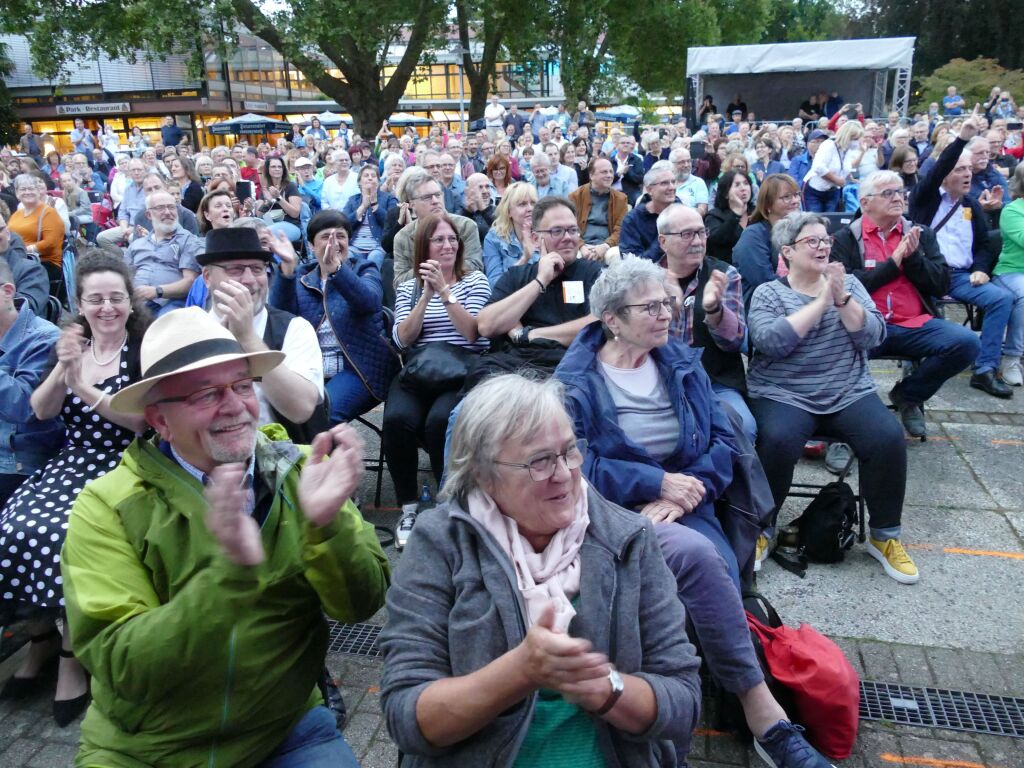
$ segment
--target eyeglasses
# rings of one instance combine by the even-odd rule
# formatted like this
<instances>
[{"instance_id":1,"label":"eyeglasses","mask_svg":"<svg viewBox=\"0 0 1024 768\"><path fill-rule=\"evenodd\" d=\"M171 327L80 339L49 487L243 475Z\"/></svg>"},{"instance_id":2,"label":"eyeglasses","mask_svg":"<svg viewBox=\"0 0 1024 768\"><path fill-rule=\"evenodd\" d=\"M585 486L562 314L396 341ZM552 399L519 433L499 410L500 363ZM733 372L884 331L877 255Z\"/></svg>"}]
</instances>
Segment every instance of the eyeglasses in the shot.
<instances>
[{"instance_id":1,"label":"eyeglasses","mask_svg":"<svg viewBox=\"0 0 1024 768\"><path fill-rule=\"evenodd\" d=\"M237 380L228 384L212 386L201 389L185 396L170 397L156 401L156 404L173 403L185 403L191 407L204 409L214 407L222 402L227 390L231 390L236 395L241 398L252 397L255 393L255 385L260 379L251 377Z\"/></svg>"},{"instance_id":2,"label":"eyeglasses","mask_svg":"<svg viewBox=\"0 0 1024 768\"><path fill-rule=\"evenodd\" d=\"M177 210L177 206L174 204L166 204L164 205L155 205L148 208L149 211L160 212L172 212Z\"/></svg>"},{"instance_id":3,"label":"eyeglasses","mask_svg":"<svg viewBox=\"0 0 1024 768\"><path fill-rule=\"evenodd\" d=\"M436 192L417 196L412 199L419 201L436 200L443 199L443 192Z\"/></svg>"},{"instance_id":4,"label":"eyeglasses","mask_svg":"<svg viewBox=\"0 0 1024 768\"><path fill-rule=\"evenodd\" d=\"M580 230L578 226L574 226L570 227L555 227L545 230L533 230L537 233L550 235L555 240L559 240L568 235L574 238L578 237L580 234Z\"/></svg>"},{"instance_id":5,"label":"eyeglasses","mask_svg":"<svg viewBox=\"0 0 1024 768\"><path fill-rule=\"evenodd\" d=\"M675 309L677 304L677 300L675 296L670 296L663 300L653 301L642 304L632 304L624 305L623 309L637 308L646 311L651 317L658 318L661 314L662 310L666 310L671 314Z\"/></svg>"},{"instance_id":6,"label":"eyeglasses","mask_svg":"<svg viewBox=\"0 0 1024 768\"><path fill-rule=\"evenodd\" d=\"M796 245L800 243L807 243L812 250L816 250L822 247L830 249L833 243L833 237L831 236L820 237L816 236L810 236L793 241L792 245Z\"/></svg>"},{"instance_id":7,"label":"eyeglasses","mask_svg":"<svg viewBox=\"0 0 1024 768\"><path fill-rule=\"evenodd\" d=\"M866 197L880 196L889 201L898 196L906 199L909 195L909 190L905 188L889 188L876 193L867 194Z\"/></svg>"},{"instance_id":8,"label":"eyeglasses","mask_svg":"<svg viewBox=\"0 0 1024 768\"><path fill-rule=\"evenodd\" d=\"M82 297L81 301L92 306L101 306L108 302L113 306L121 305L129 302L129 297L125 294L115 293L107 297L99 295L91 295Z\"/></svg>"},{"instance_id":9,"label":"eyeglasses","mask_svg":"<svg viewBox=\"0 0 1024 768\"><path fill-rule=\"evenodd\" d=\"M438 246L451 245L457 247L459 243L459 239L454 236L446 237L442 236L428 238L431 245Z\"/></svg>"},{"instance_id":10,"label":"eyeglasses","mask_svg":"<svg viewBox=\"0 0 1024 768\"><path fill-rule=\"evenodd\" d=\"M672 186L676 185L674 179L669 178L661 181L651 183L651 184L646 185L651 188L657 187Z\"/></svg>"},{"instance_id":11,"label":"eyeglasses","mask_svg":"<svg viewBox=\"0 0 1024 768\"><path fill-rule=\"evenodd\" d=\"M562 459L567 469L571 471L582 466L587 446L587 441L580 439L561 453L549 452L536 457L525 463L517 463L494 460L494 464L528 470L532 480L536 482L542 482L551 478L556 469L558 459Z\"/></svg>"},{"instance_id":12,"label":"eyeglasses","mask_svg":"<svg viewBox=\"0 0 1024 768\"><path fill-rule=\"evenodd\" d=\"M221 264L214 264L210 266L214 266L224 271L229 278L236 280L243 278L248 273L254 277L261 277L269 275L270 271L269 267L265 264L232 265L228 266Z\"/></svg>"},{"instance_id":13,"label":"eyeglasses","mask_svg":"<svg viewBox=\"0 0 1024 768\"><path fill-rule=\"evenodd\" d=\"M791 193L784 195L780 196L779 200L786 203L790 203L801 199L801 195L798 193Z\"/></svg>"},{"instance_id":14,"label":"eyeglasses","mask_svg":"<svg viewBox=\"0 0 1024 768\"><path fill-rule=\"evenodd\" d=\"M702 228L683 231L667 232L661 234L666 237L678 236L683 244L688 245L696 238L705 239L707 238L707 231L703 228Z\"/></svg>"}]
</instances>

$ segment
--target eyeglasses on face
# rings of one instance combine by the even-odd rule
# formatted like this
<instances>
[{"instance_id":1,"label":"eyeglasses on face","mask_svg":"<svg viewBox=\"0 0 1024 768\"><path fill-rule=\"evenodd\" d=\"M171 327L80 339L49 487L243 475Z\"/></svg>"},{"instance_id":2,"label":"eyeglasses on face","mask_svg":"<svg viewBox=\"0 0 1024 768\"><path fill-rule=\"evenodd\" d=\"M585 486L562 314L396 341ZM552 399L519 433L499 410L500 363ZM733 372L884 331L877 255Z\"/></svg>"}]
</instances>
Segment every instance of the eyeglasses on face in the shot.
<instances>
[{"instance_id":1,"label":"eyeglasses on face","mask_svg":"<svg viewBox=\"0 0 1024 768\"><path fill-rule=\"evenodd\" d=\"M128 302L130 298L125 294L119 293L115 293L106 297L96 294L92 294L81 298L81 301L92 306L101 306L108 302L113 306L122 305Z\"/></svg>"},{"instance_id":2,"label":"eyeglasses on face","mask_svg":"<svg viewBox=\"0 0 1024 768\"><path fill-rule=\"evenodd\" d=\"M231 280L238 280L244 277L247 273L256 278L263 277L269 275L270 271L269 267L265 264L234 265L229 265L216 264L210 265L220 268Z\"/></svg>"},{"instance_id":3,"label":"eyeglasses on face","mask_svg":"<svg viewBox=\"0 0 1024 768\"><path fill-rule=\"evenodd\" d=\"M429 238L429 244L440 247L446 245L452 245L453 247L457 247L459 243L459 239L455 236L438 236Z\"/></svg>"},{"instance_id":4,"label":"eyeglasses on face","mask_svg":"<svg viewBox=\"0 0 1024 768\"><path fill-rule=\"evenodd\" d=\"M159 404L172 403L184 403L191 407L203 409L213 407L220 404L229 389L240 398L247 398L255 395L255 385L261 379L252 377L247 377L230 383L202 388L188 395L164 398L155 402Z\"/></svg>"},{"instance_id":5,"label":"eyeglasses on face","mask_svg":"<svg viewBox=\"0 0 1024 768\"><path fill-rule=\"evenodd\" d=\"M909 195L909 190L905 188L889 188L876 193L872 193L866 196L869 197L879 196L890 202L895 197L907 198Z\"/></svg>"},{"instance_id":6,"label":"eyeglasses on face","mask_svg":"<svg viewBox=\"0 0 1024 768\"><path fill-rule=\"evenodd\" d=\"M666 237L676 236L679 237L682 243L688 245L696 238L705 239L707 238L707 231L702 227L689 230L661 233Z\"/></svg>"},{"instance_id":7,"label":"eyeglasses on face","mask_svg":"<svg viewBox=\"0 0 1024 768\"><path fill-rule=\"evenodd\" d=\"M574 470L582 466L587 446L587 441L581 439L565 449L562 453L549 452L537 456L525 463L517 463L494 460L493 464L528 470L532 481L541 482L548 480L554 474L559 458L564 461L567 470Z\"/></svg>"},{"instance_id":8,"label":"eyeglasses on face","mask_svg":"<svg viewBox=\"0 0 1024 768\"><path fill-rule=\"evenodd\" d=\"M810 249L815 250L823 247L829 249L831 249L833 242L833 236L827 236L821 237L817 236L809 236L793 241L794 246L801 243L806 243Z\"/></svg>"},{"instance_id":9,"label":"eyeglasses on face","mask_svg":"<svg viewBox=\"0 0 1024 768\"><path fill-rule=\"evenodd\" d=\"M780 201L787 203L795 202L800 200L801 196L799 193L789 193L779 197Z\"/></svg>"},{"instance_id":10,"label":"eyeglasses on face","mask_svg":"<svg viewBox=\"0 0 1024 768\"><path fill-rule=\"evenodd\" d=\"M677 300L675 296L670 296L665 299L653 301L641 304L628 304L623 306L623 309L640 309L644 311L652 317L656 318L660 316L663 310L667 311L670 315L674 311L677 305Z\"/></svg>"},{"instance_id":11,"label":"eyeglasses on face","mask_svg":"<svg viewBox=\"0 0 1024 768\"><path fill-rule=\"evenodd\" d=\"M443 192L437 191L439 192L435 192L416 196L414 200L420 201L437 200L443 199Z\"/></svg>"},{"instance_id":12,"label":"eyeglasses on face","mask_svg":"<svg viewBox=\"0 0 1024 768\"><path fill-rule=\"evenodd\" d=\"M567 235L575 238L580 235L580 230L578 226L572 226L570 227L554 227L544 230L533 230L537 233L550 235L552 239L559 240Z\"/></svg>"},{"instance_id":13,"label":"eyeglasses on face","mask_svg":"<svg viewBox=\"0 0 1024 768\"><path fill-rule=\"evenodd\" d=\"M148 208L149 211L160 212L172 212L177 210L177 206L174 204L166 204L164 205L153 205Z\"/></svg>"}]
</instances>

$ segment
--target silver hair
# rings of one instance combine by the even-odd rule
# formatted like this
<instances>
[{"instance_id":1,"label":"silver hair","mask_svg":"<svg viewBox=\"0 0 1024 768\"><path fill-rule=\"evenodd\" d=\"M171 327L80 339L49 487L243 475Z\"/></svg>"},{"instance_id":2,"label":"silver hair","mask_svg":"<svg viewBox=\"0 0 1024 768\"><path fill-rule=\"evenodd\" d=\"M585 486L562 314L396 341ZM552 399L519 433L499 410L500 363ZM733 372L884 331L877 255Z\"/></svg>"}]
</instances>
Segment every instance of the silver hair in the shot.
<instances>
[{"instance_id":1,"label":"silver hair","mask_svg":"<svg viewBox=\"0 0 1024 768\"><path fill-rule=\"evenodd\" d=\"M879 186L887 184L894 184L903 185L902 179L897 172L889 170L879 170L862 179L859 185L858 194L860 201L871 195L872 195Z\"/></svg>"},{"instance_id":2,"label":"silver hair","mask_svg":"<svg viewBox=\"0 0 1024 768\"><path fill-rule=\"evenodd\" d=\"M255 217L241 217L232 221L228 226L228 228L237 228L246 227L255 229L258 231L269 229L269 224L263 219Z\"/></svg>"},{"instance_id":3,"label":"silver hair","mask_svg":"<svg viewBox=\"0 0 1024 768\"><path fill-rule=\"evenodd\" d=\"M630 294L634 291L652 284L665 286L667 282L667 272L649 260L638 257L624 257L601 273L590 290L590 310L592 315L601 319L605 313L618 314L628 302Z\"/></svg>"},{"instance_id":4,"label":"silver hair","mask_svg":"<svg viewBox=\"0 0 1024 768\"><path fill-rule=\"evenodd\" d=\"M501 374L487 379L473 389L464 400L454 427L450 446L446 478L439 495L441 499L463 499L469 492L497 481L497 469L494 463L504 446L525 440L559 418L569 419L564 403L564 387L554 378L543 380L518 374Z\"/></svg>"},{"instance_id":5,"label":"silver hair","mask_svg":"<svg viewBox=\"0 0 1024 768\"><path fill-rule=\"evenodd\" d=\"M689 150L684 146L680 146L671 150L670 154L668 159L670 163L675 163L681 158L684 153L688 159L692 159ZM678 140L677 138L673 143Z\"/></svg>"},{"instance_id":6,"label":"silver hair","mask_svg":"<svg viewBox=\"0 0 1024 768\"><path fill-rule=\"evenodd\" d=\"M351 160L349 153L344 149L335 149L329 154L329 158L330 162L335 163L339 161L343 156Z\"/></svg>"},{"instance_id":7,"label":"silver hair","mask_svg":"<svg viewBox=\"0 0 1024 768\"><path fill-rule=\"evenodd\" d=\"M673 203L658 215L656 226L659 234L664 234L670 230L671 224L671 220L676 213L689 210L699 217L699 213L696 210L681 203Z\"/></svg>"},{"instance_id":8,"label":"silver hair","mask_svg":"<svg viewBox=\"0 0 1024 768\"><path fill-rule=\"evenodd\" d=\"M645 174L643 181L645 187L649 186L654 180L657 175L664 172L668 172L675 178L675 169L671 162L667 160L657 160Z\"/></svg>"},{"instance_id":9,"label":"silver hair","mask_svg":"<svg viewBox=\"0 0 1024 768\"><path fill-rule=\"evenodd\" d=\"M396 184L396 192L400 201L408 203L416 194L419 187L428 182L435 182L435 180L424 168L414 165L405 169Z\"/></svg>"},{"instance_id":10,"label":"silver hair","mask_svg":"<svg viewBox=\"0 0 1024 768\"><path fill-rule=\"evenodd\" d=\"M976 147L984 144L985 150L989 151L989 140L982 135L976 135L969 141L965 147L964 152L969 153L973 152Z\"/></svg>"},{"instance_id":11,"label":"silver hair","mask_svg":"<svg viewBox=\"0 0 1024 768\"><path fill-rule=\"evenodd\" d=\"M406 167L406 163L401 154L393 153L388 155L388 156L384 162L384 169L386 173L390 167L398 163L402 163L403 169Z\"/></svg>"},{"instance_id":12,"label":"silver hair","mask_svg":"<svg viewBox=\"0 0 1024 768\"><path fill-rule=\"evenodd\" d=\"M799 236L800 232L807 226L819 224L827 228L828 222L824 217L815 213L799 212L790 213L773 226L771 237L773 246L780 251L783 246L791 246Z\"/></svg>"},{"instance_id":13,"label":"silver hair","mask_svg":"<svg viewBox=\"0 0 1024 768\"><path fill-rule=\"evenodd\" d=\"M20 173L15 176L13 184L15 190L24 187L35 187L41 180L33 174L27 173Z\"/></svg>"}]
</instances>

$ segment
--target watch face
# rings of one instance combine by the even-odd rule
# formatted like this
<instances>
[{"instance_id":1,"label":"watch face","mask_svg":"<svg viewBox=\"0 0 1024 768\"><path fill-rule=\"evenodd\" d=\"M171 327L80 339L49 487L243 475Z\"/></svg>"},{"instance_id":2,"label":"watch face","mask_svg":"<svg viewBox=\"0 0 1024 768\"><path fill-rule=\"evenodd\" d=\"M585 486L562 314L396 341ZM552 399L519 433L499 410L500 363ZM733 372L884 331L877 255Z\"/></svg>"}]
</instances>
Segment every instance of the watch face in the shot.
<instances>
[{"instance_id":1,"label":"watch face","mask_svg":"<svg viewBox=\"0 0 1024 768\"><path fill-rule=\"evenodd\" d=\"M609 675L609 679L612 686L613 692L618 692L624 690L624 682L618 671L614 668L611 668Z\"/></svg>"}]
</instances>

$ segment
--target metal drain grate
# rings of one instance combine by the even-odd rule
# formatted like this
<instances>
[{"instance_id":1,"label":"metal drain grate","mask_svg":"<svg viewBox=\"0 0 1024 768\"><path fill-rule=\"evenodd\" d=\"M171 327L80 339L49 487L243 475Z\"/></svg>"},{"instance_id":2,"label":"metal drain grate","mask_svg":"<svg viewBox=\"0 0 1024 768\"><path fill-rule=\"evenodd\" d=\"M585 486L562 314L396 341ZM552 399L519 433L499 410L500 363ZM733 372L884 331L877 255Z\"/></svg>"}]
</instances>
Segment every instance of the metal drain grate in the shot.
<instances>
[{"instance_id":1,"label":"metal drain grate","mask_svg":"<svg viewBox=\"0 0 1024 768\"><path fill-rule=\"evenodd\" d=\"M888 721L901 724L1024 738L1024 699L966 692L865 681L861 681L860 719Z\"/></svg>"},{"instance_id":2,"label":"metal drain grate","mask_svg":"<svg viewBox=\"0 0 1024 768\"><path fill-rule=\"evenodd\" d=\"M355 624L342 624L329 619L328 623L330 631L328 653L344 653L376 658L380 656L380 652L377 642L382 626L361 623Z\"/></svg>"}]
</instances>

